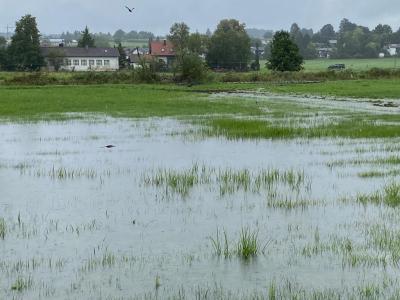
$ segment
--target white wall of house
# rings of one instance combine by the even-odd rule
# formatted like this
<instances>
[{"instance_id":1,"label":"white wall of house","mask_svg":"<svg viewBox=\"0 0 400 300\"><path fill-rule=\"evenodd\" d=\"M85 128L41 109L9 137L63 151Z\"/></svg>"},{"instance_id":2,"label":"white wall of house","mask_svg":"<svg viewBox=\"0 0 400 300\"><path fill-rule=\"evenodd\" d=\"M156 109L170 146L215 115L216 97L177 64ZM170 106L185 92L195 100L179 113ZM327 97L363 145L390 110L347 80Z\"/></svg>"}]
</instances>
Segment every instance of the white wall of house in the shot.
<instances>
[{"instance_id":1,"label":"white wall of house","mask_svg":"<svg viewBox=\"0 0 400 300\"><path fill-rule=\"evenodd\" d=\"M119 59L116 57L68 57L64 59L64 64L60 69L67 71L114 71L119 70Z\"/></svg>"},{"instance_id":2,"label":"white wall of house","mask_svg":"<svg viewBox=\"0 0 400 300\"><path fill-rule=\"evenodd\" d=\"M397 55L398 49L400 48L396 48L392 47L394 48L388 48L388 51L391 56L393 56Z\"/></svg>"}]
</instances>

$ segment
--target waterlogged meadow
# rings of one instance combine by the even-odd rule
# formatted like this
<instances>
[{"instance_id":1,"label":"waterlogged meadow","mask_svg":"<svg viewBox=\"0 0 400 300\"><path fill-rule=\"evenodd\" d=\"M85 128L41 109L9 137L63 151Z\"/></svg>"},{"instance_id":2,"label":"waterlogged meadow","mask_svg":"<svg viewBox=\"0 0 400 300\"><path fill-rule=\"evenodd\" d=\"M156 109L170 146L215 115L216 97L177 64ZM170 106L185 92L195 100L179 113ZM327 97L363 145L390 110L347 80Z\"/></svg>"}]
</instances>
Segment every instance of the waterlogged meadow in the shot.
<instances>
[{"instance_id":1,"label":"waterlogged meadow","mask_svg":"<svg viewBox=\"0 0 400 300\"><path fill-rule=\"evenodd\" d=\"M150 103L141 105L135 95L130 98L125 88L118 92L126 111L116 112L118 103L102 98L110 106L93 109L91 114L78 114L76 109L68 108L65 115L54 106L41 120L39 115L5 113L0 128L2 135L0 146L0 299L375 299L400 297L398 270L400 262L400 123L399 108L374 106L374 102L270 95L264 92L228 94L196 95L181 91L170 91L162 108L157 106L158 91L149 94ZM80 106L84 107L86 99L82 93ZM103 88L95 87L94 92L103 93ZM38 97L39 90L34 89L32 97ZM177 108L181 99L184 106ZM105 145L117 146L109 149Z\"/></svg>"}]
</instances>

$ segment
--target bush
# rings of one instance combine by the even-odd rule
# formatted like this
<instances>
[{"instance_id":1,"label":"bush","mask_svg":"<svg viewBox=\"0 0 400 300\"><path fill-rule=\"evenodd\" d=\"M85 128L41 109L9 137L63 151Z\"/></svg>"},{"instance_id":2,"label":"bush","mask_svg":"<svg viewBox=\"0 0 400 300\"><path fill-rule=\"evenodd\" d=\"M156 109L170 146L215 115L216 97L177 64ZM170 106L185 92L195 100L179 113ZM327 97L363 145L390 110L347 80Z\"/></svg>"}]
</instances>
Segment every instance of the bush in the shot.
<instances>
[{"instance_id":1,"label":"bush","mask_svg":"<svg viewBox=\"0 0 400 300\"><path fill-rule=\"evenodd\" d=\"M181 62L177 64L176 70L179 75L174 79L180 82L197 83L202 82L207 78L207 74L208 70L205 64L201 58L196 54L188 54L183 57Z\"/></svg>"}]
</instances>

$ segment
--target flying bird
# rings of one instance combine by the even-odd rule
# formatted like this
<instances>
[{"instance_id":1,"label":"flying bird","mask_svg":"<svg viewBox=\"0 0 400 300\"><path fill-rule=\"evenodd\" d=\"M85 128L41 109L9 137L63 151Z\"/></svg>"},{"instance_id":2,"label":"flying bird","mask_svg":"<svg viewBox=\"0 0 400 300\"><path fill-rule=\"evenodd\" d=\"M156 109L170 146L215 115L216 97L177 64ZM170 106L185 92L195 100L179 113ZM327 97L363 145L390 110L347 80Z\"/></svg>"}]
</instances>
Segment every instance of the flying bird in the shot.
<instances>
[{"instance_id":1,"label":"flying bird","mask_svg":"<svg viewBox=\"0 0 400 300\"><path fill-rule=\"evenodd\" d=\"M117 146L112 145L108 145L104 147L110 149L112 148L115 148Z\"/></svg>"},{"instance_id":2,"label":"flying bird","mask_svg":"<svg viewBox=\"0 0 400 300\"><path fill-rule=\"evenodd\" d=\"M131 13L133 13L133 10L136 8L130 8L127 6L124 7Z\"/></svg>"}]
</instances>

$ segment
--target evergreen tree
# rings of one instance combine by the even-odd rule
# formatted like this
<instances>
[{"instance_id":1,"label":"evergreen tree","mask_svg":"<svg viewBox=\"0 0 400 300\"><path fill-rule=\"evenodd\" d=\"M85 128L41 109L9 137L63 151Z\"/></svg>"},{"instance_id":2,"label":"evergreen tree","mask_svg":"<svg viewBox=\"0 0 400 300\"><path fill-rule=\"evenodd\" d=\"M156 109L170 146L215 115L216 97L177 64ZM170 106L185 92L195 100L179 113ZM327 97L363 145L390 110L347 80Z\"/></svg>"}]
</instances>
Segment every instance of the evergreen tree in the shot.
<instances>
[{"instance_id":1,"label":"evergreen tree","mask_svg":"<svg viewBox=\"0 0 400 300\"><path fill-rule=\"evenodd\" d=\"M21 70L39 70L44 64L44 60L40 50L40 35L35 18L30 15L26 15L19 20L16 24L15 33L12 38L10 47L8 49L8 64L12 69Z\"/></svg>"},{"instance_id":2,"label":"evergreen tree","mask_svg":"<svg viewBox=\"0 0 400 300\"><path fill-rule=\"evenodd\" d=\"M4 49L6 47L7 43L6 39L4 37L0 36L0 49Z\"/></svg>"},{"instance_id":3,"label":"evergreen tree","mask_svg":"<svg viewBox=\"0 0 400 300\"><path fill-rule=\"evenodd\" d=\"M278 31L274 36L271 46L271 54L267 65L269 69L277 71L301 71L303 62L303 57L300 55L298 46L296 44L292 39L289 33L284 31Z\"/></svg>"},{"instance_id":4,"label":"evergreen tree","mask_svg":"<svg viewBox=\"0 0 400 300\"><path fill-rule=\"evenodd\" d=\"M87 26L86 26L84 31L82 32L80 40L78 42L78 47L85 48L85 47L94 48L95 46L95 41L93 37L91 35Z\"/></svg>"},{"instance_id":5,"label":"evergreen tree","mask_svg":"<svg viewBox=\"0 0 400 300\"><path fill-rule=\"evenodd\" d=\"M118 44L119 60L119 65L120 69L123 69L127 67L128 65L128 60L126 58L126 54L124 48L123 48L121 43Z\"/></svg>"}]
</instances>

